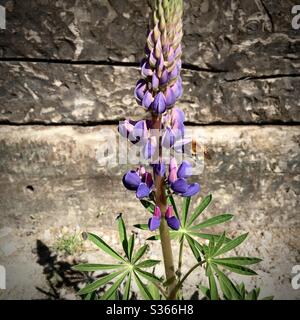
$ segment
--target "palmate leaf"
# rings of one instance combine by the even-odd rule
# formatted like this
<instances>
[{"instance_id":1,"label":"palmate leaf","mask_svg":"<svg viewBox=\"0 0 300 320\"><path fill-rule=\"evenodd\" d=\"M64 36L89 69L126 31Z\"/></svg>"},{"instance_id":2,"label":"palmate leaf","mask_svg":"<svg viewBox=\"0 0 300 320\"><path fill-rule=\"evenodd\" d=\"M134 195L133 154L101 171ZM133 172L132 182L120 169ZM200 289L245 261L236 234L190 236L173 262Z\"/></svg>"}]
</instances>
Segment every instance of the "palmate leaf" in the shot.
<instances>
[{"instance_id":1,"label":"palmate leaf","mask_svg":"<svg viewBox=\"0 0 300 320\"><path fill-rule=\"evenodd\" d=\"M186 222L189 209L191 198L192 197L185 197L183 200L183 204L182 217L181 222L184 228L186 226Z\"/></svg>"},{"instance_id":2,"label":"palmate leaf","mask_svg":"<svg viewBox=\"0 0 300 320\"><path fill-rule=\"evenodd\" d=\"M78 264L80 265L73 266L72 269L77 271L86 272L92 272L102 270L109 270L121 268L123 267L124 269L125 265L123 264Z\"/></svg>"},{"instance_id":3,"label":"palmate leaf","mask_svg":"<svg viewBox=\"0 0 300 320\"><path fill-rule=\"evenodd\" d=\"M178 231L169 231L169 233L171 240L174 240L179 238L180 236L180 230ZM159 234L152 236L146 239L147 240L152 241L156 241L161 239Z\"/></svg>"},{"instance_id":4,"label":"palmate leaf","mask_svg":"<svg viewBox=\"0 0 300 320\"><path fill-rule=\"evenodd\" d=\"M151 281L147 286L148 290L155 301L156 300L161 300L161 297L160 292L156 285L154 285Z\"/></svg>"},{"instance_id":5,"label":"palmate leaf","mask_svg":"<svg viewBox=\"0 0 300 320\"><path fill-rule=\"evenodd\" d=\"M192 224L198 217L206 208L210 203L212 199L212 195L209 195L205 197L200 204L196 209L189 220L188 225L188 227L192 225Z\"/></svg>"},{"instance_id":6,"label":"palmate leaf","mask_svg":"<svg viewBox=\"0 0 300 320\"><path fill-rule=\"evenodd\" d=\"M128 251L128 242L126 230L126 227L123 219L121 215L118 219L118 226L120 242L121 242L123 249L127 257L129 258Z\"/></svg>"},{"instance_id":7,"label":"palmate leaf","mask_svg":"<svg viewBox=\"0 0 300 320\"><path fill-rule=\"evenodd\" d=\"M124 272L122 269L121 271L117 271L110 274L101 278L86 286L77 293L80 295L87 294L96 290L102 286L106 284L113 279Z\"/></svg>"},{"instance_id":8,"label":"palmate leaf","mask_svg":"<svg viewBox=\"0 0 300 320\"><path fill-rule=\"evenodd\" d=\"M246 267L239 265L232 264L223 262L216 262L216 260L212 259L212 262L223 267L235 273L244 275L248 275L253 276L258 274L254 271Z\"/></svg>"},{"instance_id":9,"label":"palmate leaf","mask_svg":"<svg viewBox=\"0 0 300 320\"><path fill-rule=\"evenodd\" d=\"M102 250L107 253L111 256L118 260L123 262L125 261L123 257L121 256L105 242L102 239L95 235L91 233L87 233L87 238L91 241Z\"/></svg>"},{"instance_id":10,"label":"palmate leaf","mask_svg":"<svg viewBox=\"0 0 300 320\"><path fill-rule=\"evenodd\" d=\"M253 257L238 257L239 256L235 257L219 258L218 259L214 258L214 261L217 263L227 263L237 265L252 265L258 263L262 261L262 259Z\"/></svg>"},{"instance_id":11,"label":"palmate leaf","mask_svg":"<svg viewBox=\"0 0 300 320\"><path fill-rule=\"evenodd\" d=\"M159 283L161 282L160 278L159 278L153 274L145 271L138 268L136 268L135 271L137 273L142 277L151 282L155 283Z\"/></svg>"},{"instance_id":12,"label":"palmate leaf","mask_svg":"<svg viewBox=\"0 0 300 320\"><path fill-rule=\"evenodd\" d=\"M209 291L210 295L210 299L213 300L219 300L218 290L217 287L214 275L211 269L210 265L208 265L207 272L208 277L209 281L209 285L210 289Z\"/></svg>"},{"instance_id":13,"label":"palmate leaf","mask_svg":"<svg viewBox=\"0 0 300 320\"><path fill-rule=\"evenodd\" d=\"M128 275L128 276L125 286L123 296L123 300L129 300L130 296L131 280L132 276L130 272Z\"/></svg>"},{"instance_id":14,"label":"palmate leaf","mask_svg":"<svg viewBox=\"0 0 300 320\"><path fill-rule=\"evenodd\" d=\"M136 272L134 272L135 281L141 293L141 294L145 300L153 300L153 298L150 292L147 287L141 280Z\"/></svg>"},{"instance_id":15,"label":"palmate leaf","mask_svg":"<svg viewBox=\"0 0 300 320\"><path fill-rule=\"evenodd\" d=\"M146 252L149 247L148 245L145 245L140 248L138 250L135 254L132 260L133 265L134 264L142 258Z\"/></svg>"},{"instance_id":16,"label":"palmate leaf","mask_svg":"<svg viewBox=\"0 0 300 320\"><path fill-rule=\"evenodd\" d=\"M159 262L160 264L160 260L148 260L144 261L136 265L137 268L149 268L154 266L158 264Z\"/></svg>"},{"instance_id":17,"label":"palmate leaf","mask_svg":"<svg viewBox=\"0 0 300 320\"><path fill-rule=\"evenodd\" d=\"M111 298L116 292L120 286L121 284L124 280L128 273L128 272L124 274L107 290L105 292L100 298L100 300L107 300Z\"/></svg>"},{"instance_id":18,"label":"palmate leaf","mask_svg":"<svg viewBox=\"0 0 300 320\"><path fill-rule=\"evenodd\" d=\"M210 291L208 287L207 289L207 287L200 284L196 287L201 291L201 292L204 296L205 297L210 300L211 299L210 295Z\"/></svg>"},{"instance_id":19,"label":"palmate leaf","mask_svg":"<svg viewBox=\"0 0 300 320\"><path fill-rule=\"evenodd\" d=\"M199 263L201 260L201 255L198 248L196 244L196 241L188 235L186 233L185 237L187 240L191 250L194 256Z\"/></svg>"},{"instance_id":20,"label":"palmate leaf","mask_svg":"<svg viewBox=\"0 0 300 320\"><path fill-rule=\"evenodd\" d=\"M232 219L233 217L233 215L229 214L222 214L224 215L219 215L212 218L206 220L201 223L191 227L191 230L196 230L213 226L219 224L223 223Z\"/></svg>"},{"instance_id":21,"label":"palmate leaf","mask_svg":"<svg viewBox=\"0 0 300 320\"><path fill-rule=\"evenodd\" d=\"M136 235L132 234L129 239L128 244L128 258L131 262L133 253L135 241L135 236Z\"/></svg>"},{"instance_id":22,"label":"palmate leaf","mask_svg":"<svg viewBox=\"0 0 300 320\"><path fill-rule=\"evenodd\" d=\"M238 246L247 238L248 234L249 233L246 233L232 240L227 243L216 252L215 253L214 255L215 257L225 253L232 250Z\"/></svg>"}]
</instances>

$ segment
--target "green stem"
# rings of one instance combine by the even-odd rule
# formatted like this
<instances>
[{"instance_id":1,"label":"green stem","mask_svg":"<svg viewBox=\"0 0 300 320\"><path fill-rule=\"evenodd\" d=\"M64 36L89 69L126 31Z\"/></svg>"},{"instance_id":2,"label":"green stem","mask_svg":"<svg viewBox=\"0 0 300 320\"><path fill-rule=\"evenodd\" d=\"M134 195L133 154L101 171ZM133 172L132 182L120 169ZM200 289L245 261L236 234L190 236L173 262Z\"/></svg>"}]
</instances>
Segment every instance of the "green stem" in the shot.
<instances>
[{"instance_id":1,"label":"green stem","mask_svg":"<svg viewBox=\"0 0 300 320\"><path fill-rule=\"evenodd\" d=\"M182 280L178 282L178 283L172 292L170 293L169 298L170 300L175 299L172 297L176 297L178 291L182 286L184 282L194 270L198 268L198 267L203 265L206 261L205 260L198 263L189 270L182 279Z\"/></svg>"},{"instance_id":2,"label":"green stem","mask_svg":"<svg viewBox=\"0 0 300 320\"><path fill-rule=\"evenodd\" d=\"M181 271L182 265L183 253L184 237L183 235L180 241L179 255L178 262L178 268L177 273L179 280L181 277Z\"/></svg>"},{"instance_id":3,"label":"green stem","mask_svg":"<svg viewBox=\"0 0 300 320\"><path fill-rule=\"evenodd\" d=\"M167 287L167 293L169 294L175 289L176 285L176 278L173 257L170 235L168 226L165 217L165 213L167 209L166 187L164 177L157 176L154 171L155 197L156 205L159 207L162 215L161 220L159 231L160 231L161 244L164 264L165 270L166 280L168 284ZM153 115L152 120L153 125L153 129L157 129L157 139L159 142L156 156L161 160L162 154L161 138L159 134L161 129L161 116L157 116Z\"/></svg>"}]
</instances>

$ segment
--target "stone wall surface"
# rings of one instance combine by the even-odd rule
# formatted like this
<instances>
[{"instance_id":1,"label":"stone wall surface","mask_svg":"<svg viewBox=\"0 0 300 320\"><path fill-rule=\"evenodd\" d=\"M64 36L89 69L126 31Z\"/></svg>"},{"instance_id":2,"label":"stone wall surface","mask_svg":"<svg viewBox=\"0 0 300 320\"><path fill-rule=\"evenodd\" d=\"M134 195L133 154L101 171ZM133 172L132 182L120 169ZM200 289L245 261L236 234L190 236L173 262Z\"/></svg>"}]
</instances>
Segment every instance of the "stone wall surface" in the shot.
<instances>
[{"instance_id":1,"label":"stone wall surface","mask_svg":"<svg viewBox=\"0 0 300 320\"><path fill-rule=\"evenodd\" d=\"M136 200L134 194L124 190L121 180L123 172L132 166L115 163L119 142L116 128L118 121L130 116L137 118L144 116L144 111L134 102L133 89L139 75L139 62L142 57L149 13L145 0L66 0L30 0L24 1L0 0L0 4L6 8L6 30L0 30L0 264L7 268L7 290L0 292L0 298L8 299L75 298L72 280L63 277L63 285L56 292L51 284L55 275L48 275L54 264L60 277L65 274L63 263L75 263L68 258L54 255L56 242L62 233L93 231L117 245L115 218L120 211L129 225L146 222L149 216ZM183 52L183 71L184 95L177 105L185 111L188 129L201 138L201 144L207 151L203 171L192 178L201 182L202 189L199 197L195 199L194 207L206 195L212 193L214 200L205 214L208 218L221 213L231 213L236 216L228 225L230 237L249 231L249 240L239 249L239 253L264 258L257 268L259 277L246 279L248 286L262 286L263 295L273 295L277 298L300 299L300 292L291 288L292 267L300 262L300 231L299 206L300 180L300 71L300 31L291 27L291 8L297 4L296 0L275 1L267 0L185 0ZM74 256L78 259L101 262L106 258L90 246L84 243L86 251ZM192 285L203 277L196 273L187 284L187 292L192 293ZM103 154L114 145L116 152L103 163ZM152 247L155 258L161 259L160 247L155 243ZM143 243L148 234L138 232L138 242ZM185 267L191 266L192 260L187 256Z\"/></svg>"}]
</instances>

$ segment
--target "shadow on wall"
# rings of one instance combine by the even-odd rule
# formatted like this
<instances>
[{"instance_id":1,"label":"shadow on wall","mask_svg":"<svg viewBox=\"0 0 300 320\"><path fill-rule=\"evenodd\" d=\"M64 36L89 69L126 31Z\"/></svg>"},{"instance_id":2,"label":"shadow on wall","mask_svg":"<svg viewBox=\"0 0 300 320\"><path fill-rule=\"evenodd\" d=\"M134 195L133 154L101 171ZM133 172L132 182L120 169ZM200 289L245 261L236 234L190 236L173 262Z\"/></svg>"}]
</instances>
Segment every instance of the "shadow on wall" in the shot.
<instances>
[{"instance_id":1,"label":"shadow on wall","mask_svg":"<svg viewBox=\"0 0 300 320\"><path fill-rule=\"evenodd\" d=\"M72 265L78 264L74 259L72 264L66 261L61 261L55 253L51 251L49 247L41 241L37 239L36 248L38 258L37 263L44 267L43 273L46 275L47 285L50 287L48 292L38 287L35 288L47 297L45 299L56 300L66 299L61 295L61 290L64 288L75 293L79 290L79 284L82 283L93 280L94 279L87 275L77 271L71 269Z\"/></svg>"}]
</instances>

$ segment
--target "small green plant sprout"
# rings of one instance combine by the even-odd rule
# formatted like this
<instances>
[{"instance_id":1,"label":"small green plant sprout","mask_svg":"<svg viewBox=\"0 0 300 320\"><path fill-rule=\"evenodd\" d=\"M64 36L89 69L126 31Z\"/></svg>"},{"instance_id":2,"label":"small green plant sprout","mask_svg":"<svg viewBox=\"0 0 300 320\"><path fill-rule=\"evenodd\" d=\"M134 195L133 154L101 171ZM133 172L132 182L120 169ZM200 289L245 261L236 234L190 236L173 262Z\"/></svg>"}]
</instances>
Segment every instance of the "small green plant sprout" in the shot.
<instances>
[{"instance_id":1,"label":"small green plant sprout","mask_svg":"<svg viewBox=\"0 0 300 320\"><path fill-rule=\"evenodd\" d=\"M76 233L71 234L69 233L65 233L59 237L56 241L53 247L56 252L66 255L73 255L78 253L82 251L83 247L83 241L81 238L80 234Z\"/></svg>"},{"instance_id":2,"label":"small green plant sprout","mask_svg":"<svg viewBox=\"0 0 300 320\"><path fill-rule=\"evenodd\" d=\"M165 294L161 287L162 280L152 273L145 271L147 269L155 267L161 261L157 260L145 260L143 259L149 247L147 244L135 250L135 234L133 234L128 238L125 224L121 215L118 219L119 239L123 249L123 253L119 253L112 248L103 240L99 237L91 233L85 235L87 239L93 242L97 247L116 260L116 264L80 264L73 267L74 270L86 272L101 271L105 271L112 270L112 272L89 284L79 291L78 294L87 297L95 296L101 300L106 300L118 297L117 292L124 283L124 287L122 291L122 300L129 300L131 297L131 288L132 282L134 280L141 294L144 299L151 300L160 297L159 290L165 295ZM115 280L111 287L102 295L99 294L99 289L113 281L111 280Z\"/></svg>"}]
</instances>

